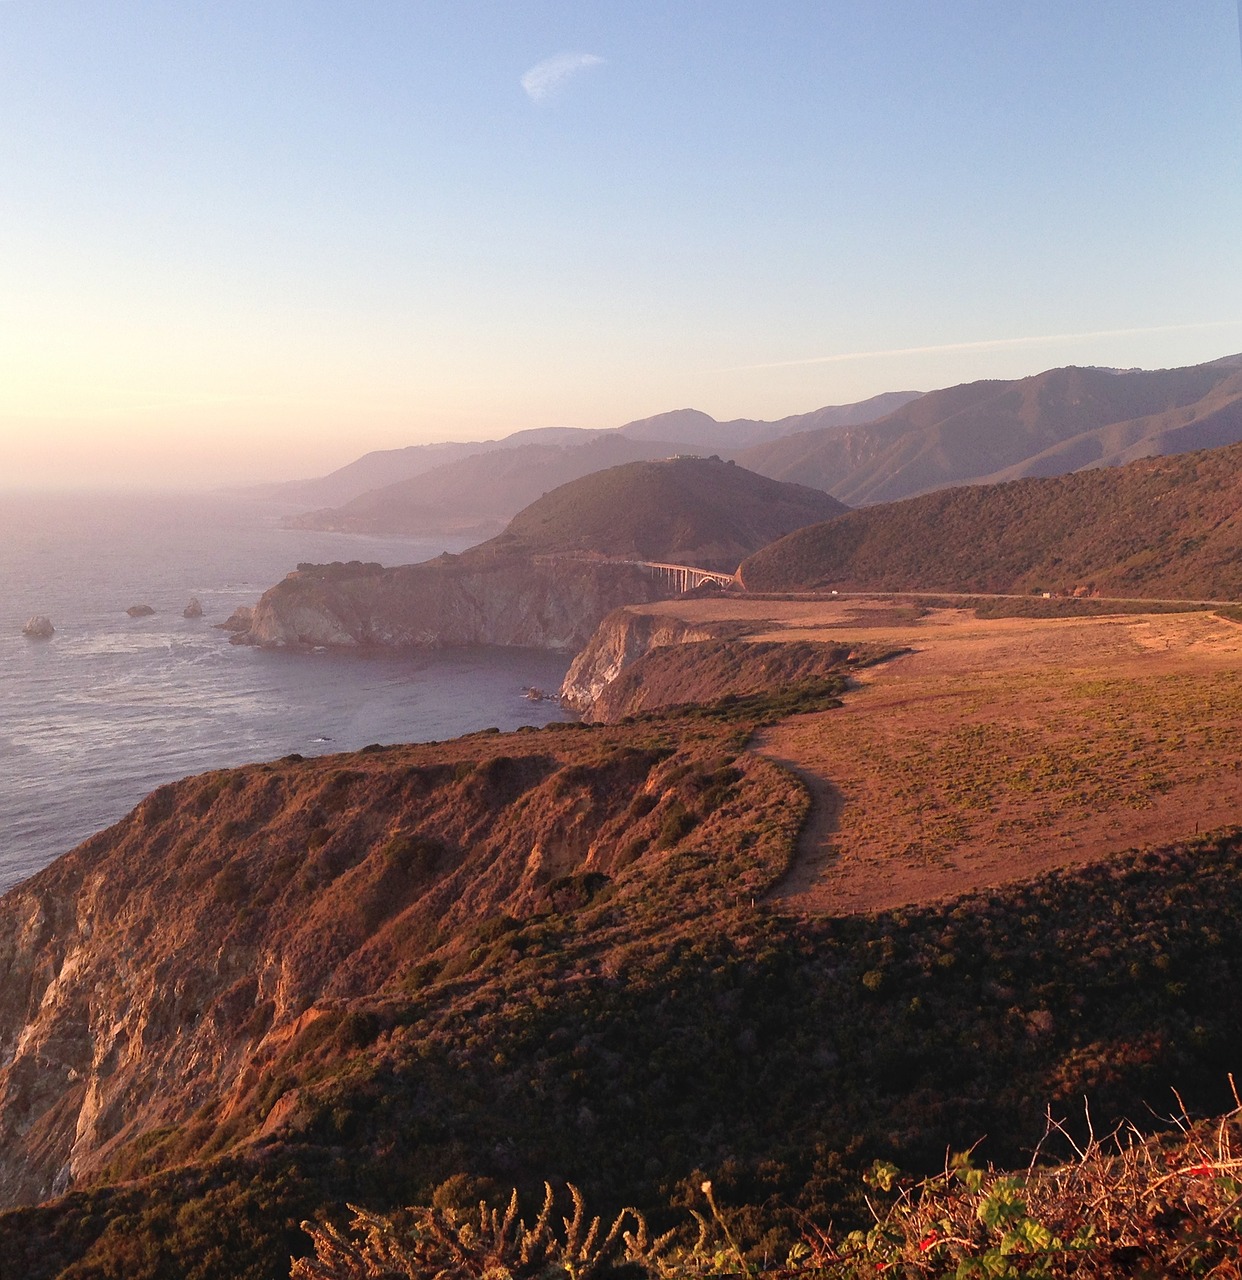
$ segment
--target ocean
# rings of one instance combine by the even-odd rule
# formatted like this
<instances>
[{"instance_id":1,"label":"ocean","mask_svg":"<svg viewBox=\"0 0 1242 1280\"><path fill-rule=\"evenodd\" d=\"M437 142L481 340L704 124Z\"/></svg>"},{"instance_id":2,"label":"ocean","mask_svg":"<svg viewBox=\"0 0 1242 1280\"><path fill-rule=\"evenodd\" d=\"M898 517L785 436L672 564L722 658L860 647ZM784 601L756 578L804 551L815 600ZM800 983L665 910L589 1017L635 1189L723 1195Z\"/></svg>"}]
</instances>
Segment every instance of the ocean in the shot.
<instances>
[{"instance_id":1,"label":"ocean","mask_svg":"<svg viewBox=\"0 0 1242 1280\"><path fill-rule=\"evenodd\" d=\"M493 725L504 730L566 718L556 702L527 700L524 688L558 689L570 656L534 650L484 648L413 652L269 652L229 644L229 635L215 626L304 561L360 560L402 565L465 548L465 540L386 539L282 529L278 513L239 498L200 494L0 494L0 893L96 831L118 820L155 786L193 773L296 753L307 755L353 750L372 743L441 740ZM48 614L57 630L47 642L25 638L21 627L34 614ZM202 603L204 618L187 620L181 614L192 596ZM157 612L132 619L126 609L144 603Z\"/></svg>"}]
</instances>

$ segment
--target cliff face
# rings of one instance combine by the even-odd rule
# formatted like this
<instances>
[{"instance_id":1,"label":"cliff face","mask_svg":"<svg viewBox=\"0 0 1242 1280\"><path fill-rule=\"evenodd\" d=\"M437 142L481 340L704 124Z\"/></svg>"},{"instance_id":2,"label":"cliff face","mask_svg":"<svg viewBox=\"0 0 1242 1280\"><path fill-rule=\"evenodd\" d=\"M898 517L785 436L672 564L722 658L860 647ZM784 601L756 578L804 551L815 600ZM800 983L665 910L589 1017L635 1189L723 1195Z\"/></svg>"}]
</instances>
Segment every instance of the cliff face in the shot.
<instances>
[{"instance_id":1,"label":"cliff face","mask_svg":"<svg viewBox=\"0 0 1242 1280\"><path fill-rule=\"evenodd\" d=\"M31 1203L90 1180L143 1136L148 1169L295 1131L315 1085L357 1046L357 1027L410 999L450 1000L493 943L524 920L569 912L605 884L619 905L649 896L685 827L667 825L701 803L689 765L705 753L715 770L727 733L683 749L672 731L646 735L640 748L624 732L561 726L537 732L474 735L445 744L390 748L218 772L160 788L124 819L0 899L0 1206ZM754 894L782 870L798 815L767 762L744 756L730 775L739 805L703 818L694 838L755 870ZM783 832L770 849L753 835L744 844L735 827L754 815ZM683 914L696 904L676 904L662 892L662 909ZM749 870L733 868L730 881L745 883Z\"/></svg>"},{"instance_id":2,"label":"cliff face","mask_svg":"<svg viewBox=\"0 0 1242 1280\"><path fill-rule=\"evenodd\" d=\"M632 565L560 557L487 557L468 555L357 574L325 567L296 572L266 592L254 612L253 624L237 641L271 647L300 645L327 646L384 645L400 646L509 645L556 649L580 649L607 613L625 603L648 602L666 594L649 572Z\"/></svg>"},{"instance_id":3,"label":"cliff face","mask_svg":"<svg viewBox=\"0 0 1242 1280\"><path fill-rule=\"evenodd\" d=\"M881 646L800 641L747 641L739 623L690 623L669 614L622 608L607 617L571 665L562 687L562 699L580 713L586 723L614 724L630 716L692 704L708 704L725 697L738 698L827 682L842 685L852 671L889 658L896 652Z\"/></svg>"},{"instance_id":4,"label":"cliff face","mask_svg":"<svg viewBox=\"0 0 1242 1280\"><path fill-rule=\"evenodd\" d=\"M656 648L709 639L718 634L718 629L706 624L696 625L671 616L667 617L620 608L606 616L578 654L566 675L561 691L562 700L589 720L593 719L592 706L608 686L620 676L621 672Z\"/></svg>"}]
</instances>

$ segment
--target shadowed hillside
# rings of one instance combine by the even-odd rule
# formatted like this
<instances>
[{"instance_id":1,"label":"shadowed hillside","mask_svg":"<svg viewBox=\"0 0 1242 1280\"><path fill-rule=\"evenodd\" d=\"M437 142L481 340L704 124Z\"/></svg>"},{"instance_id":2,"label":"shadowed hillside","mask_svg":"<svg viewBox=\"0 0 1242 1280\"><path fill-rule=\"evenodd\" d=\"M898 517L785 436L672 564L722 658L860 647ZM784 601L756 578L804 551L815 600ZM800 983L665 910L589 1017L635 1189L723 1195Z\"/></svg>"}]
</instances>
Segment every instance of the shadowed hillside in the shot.
<instances>
[{"instance_id":1,"label":"shadowed hillside","mask_svg":"<svg viewBox=\"0 0 1242 1280\"><path fill-rule=\"evenodd\" d=\"M1123 371L1067 367L1015 381L981 381L932 392L873 423L846 430L806 432L750 448L736 455L740 462L766 475L817 485L853 506L897 500L952 485L1068 472L1087 466L1116 465L1144 456L1178 453L1242 441L1242 357L1234 356L1199 366L1159 371Z\"/></svg>"},{"instance_id":2,"label":"shadowed hillside","mask_svg":"<svg viewBox=\"0 0 1242 1280\"><path fill-rule=\"evenodd\" d=\"M297 1222L350 1204L469 1203L514 1183L532 1198L545 1177L575 1181L603 1213L634 1202L662 1223L681 1219L704 1176L782 1251L801 1229L782 1203L841 1224L867 1222L859 1174L877 1157L924 1173L987 1134L986 1156L1017 1160L1043 1129L1038 1099L1079 1113L1084 1092L1100 1125L1180 1088L1188 1106L1222 1106L1242 1039L1232 994L1242 973L1237 839L1138 856L933 908L834 920L782 918L762 906L762 894L786 864L807 803L792 778L739 750L758 704L738 718L712 713L615 729L552 730L217 774L156 793L134 816L4 899L6 1054L21 1046L2 1089L8 1193L41 1194L72 1148L73 1191L41 1206L0 1213L0 1256L30 1280L75 1276L271 1280L307 1242Z\"/></svg>"},{"instance_id":3,"label":"shadowed hillside","mask_svg":"<svg viewBox=\"0 0 1242 1280\"><path fill-rule=\"evenodd\" d=\"M681 457L624 465L593 474L552 491L515 516L502 536L477 549L479 553L516 549L531 554L586 552L607 556L687 563L732 572L746 555L790 531L841 512L844 506L823 492L800 485L777 482L716 458Z\"/></svg>"},{"instance_id":4,"label":"shadowed hillside","mask_svg":"<svg viewBox=\"0 0 1242 1280\"><path fill-rule=\"evenodd\" d=\"M898 590L937 589L965 592L1091 591L1109 596L1242 599L1242 444L1191 454L1135 462L1121 468L1090 470L1059 477L944 490L910 500L860 510L794 534L754 555L742 565L743 582L751 590L802 590L820 587Z\"/></svg>"}]
</instances>

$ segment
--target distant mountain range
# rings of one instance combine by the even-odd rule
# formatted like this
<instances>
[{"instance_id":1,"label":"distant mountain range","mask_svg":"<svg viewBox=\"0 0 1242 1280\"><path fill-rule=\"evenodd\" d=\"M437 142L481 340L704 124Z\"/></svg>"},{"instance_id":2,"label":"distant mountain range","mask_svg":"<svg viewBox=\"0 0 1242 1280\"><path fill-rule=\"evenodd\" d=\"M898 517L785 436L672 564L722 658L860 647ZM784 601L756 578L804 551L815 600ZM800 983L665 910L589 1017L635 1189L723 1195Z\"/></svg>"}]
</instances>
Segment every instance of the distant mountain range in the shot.
<instances>
[{"instance_id":1,"label":"distant mountain range","mask_svg":"<svg viewBox=\"0 0 1242 1280\"><path fill-rule=\"evenodd\" d=\"M962 483L991 483L1028 476L1052 476L1089 467L1119 465L1141 457L1187 452L1242 441L1242 354L1198 366L1155 371L1063 367L1016 381L981 381L932 392L876 421L848 430L814 430L761 444L735 454L740 463L763 474L821 487L852 506L891 501Z\"/></svg>"},{"instance_id":2,"label":"distant mountain range","mask_svg":"<svg viewBox=\"0 0 1242 1280\"><path fill-rule=\"evenodd\" d=\"M605 434L591 429L568 427L550 427L518 431L501 439L476 442L440 442L370 452L322 477L248 487L245 492L252 496L294 505L334 506L347 503L363 494L422 474L435 468L473 455L532 446L583 443Z\"/></svg>"},{"instance_id":3,"label":"distant mountain range","mask_svg":"<svg viewBox=\"0 0 1242 1280\"><path fill-rule=\"evenodd\" d=\"M740 573L748 590L793 591L821 589L938 590L972 593L1083 593L1144 598L1242 600L1242 443L1177 456L1143 459L1115 468L1094 468L1066 475L945 489L911 499L868 507L790 534L744 561Z\"/></svg>"},{"instance_id":4,"label":"distant mountain range","mask_svg":"<svg viewBox=\"0 0 1242 1280\"><path fill-rule=\"evenodd\" d=\"M1018 380L973 382L923 394L904 390L769 422L745 419L721 422L695 409L675 410L604 432L567 427L518 432L499 441L426 445L369 454L326 477L253 491L281 503L303 503L316 508L292 519L296 527L370 533L456 533L486 537L499 531L518 511L558 485L615 465L681 454L718 454L764 476L817 487L853 507L893 501L951 486L1059 474L1242 441L1242 354L1196 366L1154 371L1065 367Z\"/></svg>"},{"instance_id":5,"label":"distant mountain range","mask_svg":"<svg viewBox=\"0 0 1242 1280\"><path fill-rule=\"evenodd\" d=\"M445 462L422 473L364 493L336 507L312 511L288 520L291 527L375 534L420 534L431 533L472 534L482 539L499 532L513 515L548 491L589 474L625 463L669 456L686 447L658 441L632 440L616 432L592 433L587 441L571 443L530 443L501 447Z\"/></svg>"},{"instance_id":6,"label":"distant mountain range","mask_svg":"<svg viewBox=\"0 0 1242 1280\"><path fill-rule=\"evenodd\" d=\"M680 454L715 453L729 455L740 449L813 428L843 428L873 419L917 398L918 392L892 392L854 404L829 407L772 422L740 419L722 423L697 410L682 409L631 422L616 430L598 431L575 428L552 428L518 432L500 441L437 444L371 453L321 479L259 488L250 493L284 503L322 504L318 508L289 520L294 527L366 533L474 533L482 537L498 532L518 511L555 487L611 466Z\"/></svg>"}]
</instances>

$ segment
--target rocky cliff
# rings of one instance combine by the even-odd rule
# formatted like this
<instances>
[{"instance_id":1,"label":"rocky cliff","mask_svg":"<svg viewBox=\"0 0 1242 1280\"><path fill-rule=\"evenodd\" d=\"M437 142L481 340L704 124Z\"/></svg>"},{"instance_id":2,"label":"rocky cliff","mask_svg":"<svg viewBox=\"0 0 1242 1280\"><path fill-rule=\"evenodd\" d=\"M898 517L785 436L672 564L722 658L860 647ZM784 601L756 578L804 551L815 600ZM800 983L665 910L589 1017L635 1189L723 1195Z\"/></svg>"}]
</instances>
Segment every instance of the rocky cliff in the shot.
<instances>
[{"instance_id":1,"label":"rocky cliff","mask_svg":"<svg viewBox=\"0 0 1242 1280\"><path fill-rule=\"evenodd\" d=\"M689 622L673 614L667 605L648 610L637 607L619 609L607 617L574 661L562 686L562 699L588 723L611 724L642 713L759 694L778 696L780 691L798 688L841 691L854 670L887 660L899 651L882 645L804 641L756 641L745 639L743 622Z\"/></svg>"},{"instance_id":2,"label":"rocky cliff","mask_svg":"<svg viewBox=\"0 0 1242 1280\"><path fill-rule=\"evenodd\" d=\"M474 552L410 566L383 569L378 566L305 566L266 592L257 606L249 629L237 637L237 642L269 646L405 646L508 645L571 650L582 647L606 614L624 603L652 601L667 593L647 571L634 565L571 557L489 556Z\"/></svg>"},{"instance_id":3,"label":"rocky cliff","mask_svg":"<svg viewBox=\"0 0 1242 1280\"><path fill-rule=\"evenodd\" d=\"M231 1147L245 1151L305 1124L312 1086L376 1035L396 1004L415 1002L438 980L445 1001L499 938L503 955L520 955L503 937L526 919L562 918L605 885L620 903L651 893L706 784L690 767L700 754L715 762L727 735L682 750L675 735L650 734L637 746L623 732L559 726L539 732L474 735L445 744L375 749L345 757L288 760L206 775L161 788L124 819L0 899L0 1206L33 1202L94 1180L127 1149L142 1151L140 1168L169 1167ZM739 792L737 807L704 817L695 839L757 869L753 894L782 870L799 813L772 766L745 756L724 784ZM741 855L737 826L754 819L782 832L770 848L753 834ZM735 866L731 880L746 883L748 872Z\"/></svg>"},{"instance_id":4,"label":"rocky cliff","mask_svg":"<svg viewBox=\"0 0 1242 1280\"><path fill-rule=\"evenodd\" d=\"M656 648L710 639L720 634L720 629L710 624L691 624L671 615L652 614L622 607L609 614L601 623L574 660L563 682L561 695L564 702L590 719L592 706L608 686L628 667Z\"/></svg>"}]
</instances>

